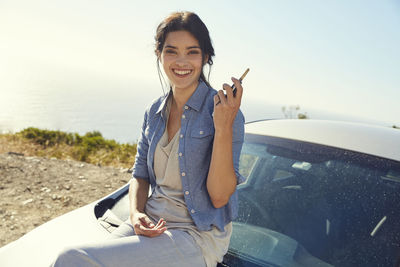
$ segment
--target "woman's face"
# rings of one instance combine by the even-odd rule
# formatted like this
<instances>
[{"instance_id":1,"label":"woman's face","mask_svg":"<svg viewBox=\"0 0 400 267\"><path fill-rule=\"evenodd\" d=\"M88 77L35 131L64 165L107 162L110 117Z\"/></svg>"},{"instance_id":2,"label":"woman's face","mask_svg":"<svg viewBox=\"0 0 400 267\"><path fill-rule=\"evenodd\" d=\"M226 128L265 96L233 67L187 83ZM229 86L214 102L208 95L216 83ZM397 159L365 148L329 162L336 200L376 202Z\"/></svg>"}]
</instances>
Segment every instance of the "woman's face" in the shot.
<instances>
[{"instance_id":1,"label":"woman's face","mask_svg":"<svg viewBox=\"0 0 400 267\"><path fill-rule=\"evenodd\" d=\"M198 41L193 35L186 31L176 31L168 33L160 57L163 68L170 82L175 89L194 89L197 87L199 78L203 67L202 53Z\"/></svg>"}]
</instances>

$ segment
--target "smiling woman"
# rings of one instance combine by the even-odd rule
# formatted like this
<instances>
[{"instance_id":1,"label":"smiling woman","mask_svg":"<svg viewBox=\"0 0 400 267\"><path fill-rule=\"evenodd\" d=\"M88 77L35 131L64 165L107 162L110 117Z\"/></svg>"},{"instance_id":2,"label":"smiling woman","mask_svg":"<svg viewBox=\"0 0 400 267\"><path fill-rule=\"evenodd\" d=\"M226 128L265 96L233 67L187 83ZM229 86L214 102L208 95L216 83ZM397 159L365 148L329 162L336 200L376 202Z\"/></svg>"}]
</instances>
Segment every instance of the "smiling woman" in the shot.
<instances>
[{"instance_id":1,"label":"smiling woman","mask_svg":"<svg viewBox=\"0 0 400 267\"><path fill-rule=\"evenodd\" d=\"M158 51L158 57L161 58L161 62L164 70L170 80L175 86L174 90L181 90L183 94L185 90L187 94L191 94L196 88L198 84L198 78L202 72L203 60L201 50L198 42L192 34L186 31L178 31L174 32L171 32L166 39L162 52Z\"/></svg>"},{"instance_id":2,"label":"smiling woman","mask_svg":"<svg viewBox=\"0 0 400 267\"><path fill-rule=\"evenodd\" d=\"M184 47L188 50L187 53L195 58L201 56L200 78L210 87L211 87L203 72L203 65L207 63L210 67L214 64L212 59L215 54L207 27L205 25L197 15L193 13L179 13L172 14L168 17L158 26L155 38L156 42L156 48L155 52L158 58L157 62L159 65L160 59L160 53L166 48L172 48L172 51L168 50L169 52L177 54L176 47L168 43L174 39L169 35L173 35L180 31L186 32L189 36L184 36L190 39L191 45ZM167 36L171 37L167 41ZM160 71L158 75L161 75Z\"/></svg>"},{"instance_id":3,"label":"smiling woman","mask_svg":"<svg viewBox=\"0 0 400 267\"><path fill-rule=\"evenodd\" d=\"M157 66L161 64L169 82L169 92L155 100L145 112L141 136L137 144L137 152L129 192L130 214L129 219L113 232L113 239L99 243L79 246L63 251L56 260L53 266L145 266L216 266L227 252L232 231L232 220L237 216L238 208L236 185L244 181L238 170L240 153L244 137L244 117L239 109L243 91L240 81L232 77L236 90L236 95L228 84L223 85L226 95L223 90L215 91L210 85L203 72L203 66L213 64L214 51L207 28L196 14L189 12L176 12L167 17L157 28L156 39ZM150 185L152 194L148 196ZM159 67L160 80L162 75Z\"/></svg>"}]
</instances>

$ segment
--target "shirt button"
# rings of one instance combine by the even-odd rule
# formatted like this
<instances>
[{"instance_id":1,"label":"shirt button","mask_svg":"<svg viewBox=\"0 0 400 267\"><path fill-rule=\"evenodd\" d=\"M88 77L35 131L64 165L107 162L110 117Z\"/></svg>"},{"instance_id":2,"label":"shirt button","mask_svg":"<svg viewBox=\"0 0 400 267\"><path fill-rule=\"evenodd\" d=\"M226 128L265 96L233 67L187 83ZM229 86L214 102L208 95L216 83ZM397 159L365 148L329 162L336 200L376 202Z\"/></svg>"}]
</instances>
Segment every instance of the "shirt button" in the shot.
<instances>
[{"instance_id":1,"label":"shirt button","mask_svg":"<svg viewBox=\"0 0 400 267\"><path fill-rule=\"evenodd\" d=\"M184 176L187 174L184 172L182 172L181 175Z\"/></svg>"},{"instance_id":2,"label":"shirt button","mask_svg":"<svg viewBox=\"0 0 400 267\"><path fill-rule=\"evenodd\" d=\"M183 113L182 118L185 119L185 115Z\"/></svg>"},{"instance_id":3,"label":"shirt button","mask_svg":"<svg viewBox=\"0 0 400 267\"><path fill-rule=\"evenodd\" d=\"M205 132L201 130L199 133L202 134Z\"/></svg>"},{"instance_id":4,"label":"shirt button","mask_svg":"<svg viewBox=\"0 0 400 267\"><path fill-rule=\"evenodd\" d=\"M182 156L183 155L180 151L179 154L179 156Z\"/></svg>"},{"instance_id":5,"label":"shirt button","mask_svg":"<svg viewBox=\"0 0 400 267\"><path fill-rule=\"evenodd\" d=\"M191 212L192 214L196 212L195 211L194 209L191 209Z\"/></svg>"},{"instance_id":6,"label":"shirt button","mask_svg":"<svg viewBox=\"0 0 400 267\"><path fill-rule=\"evenodd\" d=\"M184 108L186 111L188 108L188 106L185 105Z\"/></svg>"},{"instance_id":7,"label":"shirt button","mask_svg":"<svg viewBox=\"0 0 400 267\"><path fill-rule=\"evenodd\" d=\"M189 191L185 191L185 195L189 195Z\"/></svg>"},{"instance_id":8,"label":"shirt button","mask_svg":"<svg viewBox=\"0 0 400 267\"><path fill-rule=\"evenodd\" d=\"M180 134L180 138L183 138L183 134Z\"/></svg>"}]
</instances>

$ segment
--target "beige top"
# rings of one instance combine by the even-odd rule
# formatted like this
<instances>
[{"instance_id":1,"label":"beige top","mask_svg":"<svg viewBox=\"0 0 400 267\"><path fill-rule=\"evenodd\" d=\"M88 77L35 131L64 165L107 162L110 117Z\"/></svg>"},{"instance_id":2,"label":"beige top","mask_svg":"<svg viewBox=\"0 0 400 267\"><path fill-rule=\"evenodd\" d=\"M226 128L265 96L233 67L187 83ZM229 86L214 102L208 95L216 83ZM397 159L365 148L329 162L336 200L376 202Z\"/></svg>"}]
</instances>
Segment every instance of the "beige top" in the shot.
<instances>
[{"instance_id":1,"label":"beige top","mask_svg":"<svg viewBox=\"0 0 400 267\"><path fill-rule=\"evenodd\" d=\"M226 225L224 231L219 231L215 226L209 231L199 231L195 225L187 208L182 190L181 178L179 172L178 147L179 149L179 129L168 144L168 131L166 129L157 146L155 151L154 162L154 168L157 184L152 194L147 201L145 209L146 214L156 223L161 218L165 218L167 229L181 229L189 233L200 247L203 253L207 267L216 266L217 262L221 262L228 249L230 238L232 231L232 223ZM166 114L168 118L171 102L170 98L167 105Z\"/></svg>"}]
</instances>

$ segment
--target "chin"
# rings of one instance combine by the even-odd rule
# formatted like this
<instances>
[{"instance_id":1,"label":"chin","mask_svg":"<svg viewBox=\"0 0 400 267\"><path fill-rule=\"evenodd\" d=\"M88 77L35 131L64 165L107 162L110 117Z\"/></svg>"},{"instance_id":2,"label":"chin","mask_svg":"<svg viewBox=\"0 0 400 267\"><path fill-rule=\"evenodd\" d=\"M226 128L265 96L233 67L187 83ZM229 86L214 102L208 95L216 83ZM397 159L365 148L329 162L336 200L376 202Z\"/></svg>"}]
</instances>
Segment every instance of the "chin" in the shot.
<instances>
[{"instance_id":1,"label":"chin","mask_svg":"<svg viewBox=\"0 0 400 267\"><path fill-rule=\"evenodd\" d=\"M187 81L171 80L169 81L172 83L175 88L184 89L191 87L195 84L197 88L197 86L199 81L199 79L195 79L193 80Z\"/></svg>"}]
</instances>

